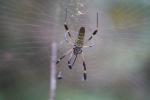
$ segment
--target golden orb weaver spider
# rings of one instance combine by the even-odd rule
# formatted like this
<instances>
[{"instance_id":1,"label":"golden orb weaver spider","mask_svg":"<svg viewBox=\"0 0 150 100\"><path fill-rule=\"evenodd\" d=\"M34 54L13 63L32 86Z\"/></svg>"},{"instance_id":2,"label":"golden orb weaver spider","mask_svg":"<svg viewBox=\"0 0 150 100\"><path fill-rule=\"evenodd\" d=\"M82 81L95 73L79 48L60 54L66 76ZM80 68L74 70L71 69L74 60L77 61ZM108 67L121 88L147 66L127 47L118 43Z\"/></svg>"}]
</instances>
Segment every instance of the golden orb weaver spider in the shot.
<instances>
[{"instance_id":1,"label":"golden orb weaver spider","mask_svg":"<svg viewBox=\"0 0 150 100\"><path fill-rule=\"evenodd\" d=\"M69 31L68 25L66 24L67 14L67 7L66 10L66 14L64 26L66 31L65 35L65 39L67 43L71 44L73 47L69 50L62 56L56 61L56 65L57 64L66 56L70 54L69 60L68 61L68 65L69 69L72 69L72 67L74 64L78 55L81 54L83 62L83 79L86 80L87 78L86 66L84 56L82 49L83 48L91 47L95 45L93 45L85 46L84 43L85 31L85 27L80 27L80 29L76 40L74 41L73 42L72 36ZM88 39L87 42L91 40L93 37L93 36L97 34L98 30L98 11L97 14L97 24L96 28L97 27L96 29ZM59 72L57 77L59 78L57 79L62 79L62 72ZM67 35L69 36L70 40L68 40ZM74 61L73 59L73 55L75 56Z\"/></svg>"}]
</instances>

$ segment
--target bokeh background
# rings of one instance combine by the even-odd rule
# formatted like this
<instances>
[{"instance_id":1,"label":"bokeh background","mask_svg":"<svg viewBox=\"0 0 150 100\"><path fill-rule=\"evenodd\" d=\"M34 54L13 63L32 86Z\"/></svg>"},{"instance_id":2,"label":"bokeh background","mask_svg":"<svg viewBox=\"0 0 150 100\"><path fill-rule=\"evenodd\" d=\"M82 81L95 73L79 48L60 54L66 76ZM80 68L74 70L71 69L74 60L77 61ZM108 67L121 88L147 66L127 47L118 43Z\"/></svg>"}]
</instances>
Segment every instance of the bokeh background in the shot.
<instances>
[{"instance_id":1,"label":"bokeh background","mask_svg":"<svg viewBox=\"0 0 150 100\"><path fill-rule=\"evenodd\" d=\"M63 80L58 80L57 83L56 100L150 100L150 27L150 0L0 0L0 100L49 100L50 69L51 45L52 41L58 42L58 55L59 57L71 47L67 43L63 43L65 30L63 26L65 19L65 9L68 8L68 16L67 21L69 25L71 33L76 36L79 29L82 25L86 27L86 37L87 39L96 28L96 13L99 12L99 31L98 33L89 44L96 44L96 46L84 50L87 67L88 76L87 81L82 81L82 65L81 58L78 58L72 71L68 69L67 64L68 56L58 65L58 69L63 71Z\"/></svg>"}]
</instances>

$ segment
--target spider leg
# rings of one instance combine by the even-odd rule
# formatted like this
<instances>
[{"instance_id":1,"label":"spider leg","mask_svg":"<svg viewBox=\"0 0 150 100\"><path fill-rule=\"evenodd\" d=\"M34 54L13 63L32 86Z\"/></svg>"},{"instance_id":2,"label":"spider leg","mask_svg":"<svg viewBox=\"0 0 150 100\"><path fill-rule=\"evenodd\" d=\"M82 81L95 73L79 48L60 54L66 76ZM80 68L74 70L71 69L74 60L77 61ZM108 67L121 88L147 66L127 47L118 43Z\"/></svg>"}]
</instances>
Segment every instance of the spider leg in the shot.
<instances>
[{"instance_id":1,"label":"spider leg","mask_svg":"<svg viewBox=\"0 0 150 100\"><path fill-rule=\"evenodd\" d=\"M87 79L87 75L86 68L85 60L83 52L82 52L81 56L82 54L83 66L83 77L85 81Z\"/></svg>"},{"instance_id":2,"label":"spider leg","mask_svg":"<svg viewBox=\"0 0 150 100\"><path fill-rule=\"evenodd\" d=\"M98 29L98 24L99 18L98 20L99 16L98 18L98 11L97 13L97 26L96 26Z\"/></svg>"},{"instance_id":3,"label":"spider leg","mask_svg":"<svg viewBox=\"0 0 150 100\"><path fill-rule=\"evenodd\" d=\"M73 56L73 51L70 55L68 62L68 65L69 69L72 69L71 61Z\"/></svg>"},{"instance_id":4,"label":"spider leg","mask_svg":"<svg viewBox=\"0 0 150 100\"><path fill-rule=\"evenodd\" d=\"M74 65L77 59L77 55L73 55L73 53L70 56L69 60L68 60L68 67L69 67L69 69L72 69L72 66ZM71 62L73 63L71 64ZM74 59L73 59L74 56ZM72 61L73 61L73 62Z\"/></svg>"},{"instance_id":5,"label":"spider leg","mask_svg":"<svg viewBox=\"0 0 150 100\"><path fill-rule=\"evenodd\" d=\"M75 64L77 57L77 55L75 55L75 57L71 66L73 66Z\"/></svg>"},{"instance_id":6,"label":"spider leg","mask_svg":"<svg viewBox=\"0 0 150 100\"><path fill-rule=\"evenodd\" d=\"M93 37L93 36L97 34L98 30L97 28L88 39L87 42L91 40Z\"/></svg>"},{"instance_id":7,"label":"spider leg","mask_svg":"<svg viewBox=\"0 0 150 100\"><path fill-rule=\"evenodd\" d=\"M71 53L72 49L72 48L69 50L62 56L56 61L56 65L57 64L66 56L70 53Z\"/></svg>"},{"instance_id":8,"label":"spider leg","mask_svg":"<svg viewBox=\"0 0 150 100\"><path fill-rule=\"evenodd\" d=\"M62 56L56 61L56 65L57 64L66 56L70 53L72 52L72 48L69 50ZM58 71L57 79L62 79L62 71Z\"/></svg>"},{"instance_id":9,"label":"spider leg","mask_svg":"<svg viewBox=\"0 0 150 100\"><path fill-rule=\"evenodd\" d=\"M71 39L70 41L67 37L67 33L66 31L64 38L65 36L65 41L70 44L73 45L74 45L74 43L73 39L69 38Z\"/></svg>"},{"instance_id":10,"label":"spider leg","mask_svg":"<svg viewBox=\"0 0 150 100\"><path fill-rule=\"evenodd\" d=\"M87 46L83 46L83 48L86 48L95 46L95 44Z\"/></svg>"},{"instance_id":11,"label":"spider leg","mask_svg":"<svg viewBox=\"0 0 150 100\"><path fill-rule=\"evenodd\" d=\"M66 31L65 34L65 38L66 42L73 45L74 44L74 40L73 37L70 32L67 24L65 22L64 26ZM69 36L70 39L69 40L67 36Z\"/></svg>"},{"instance_id":12,"label":"spider leg","mask_svg":"<svg viewBox=\"0 0 150 100\"><path fill-rule=\"evenodd\" d=\"M98 30L98 13L97 11L97 16L96 21L97 21L96 25L96 29L88 39L87 42L91 40L93 37L93 36L97 34Z\"/></svg>"},{"instance_id":13,"label":"spider leg","mask_svg":"<svg viewBox=\"0 0 150 100\"><path fill-rule=\"evenodd\" d=\"M63 78L62 73L60 70L57 75L57 79L59 79L59 80Z\"/></svg>"},{"instance_id":14,"label":"spider leg","mask_svg":"<svg viewBox=\"0 0 150 100\"><path fill-rule=\"evenodd\" d=\"M66 30L65 34L65 38L66 42L70 44L74 44L74 41L72 35L70 33L69 28L66 21L67 19L67 7L66 9L66 13L64 26L65 30ZM70 40L68 40L67 35L70 37Z\"/></svg>"}]
</instances>

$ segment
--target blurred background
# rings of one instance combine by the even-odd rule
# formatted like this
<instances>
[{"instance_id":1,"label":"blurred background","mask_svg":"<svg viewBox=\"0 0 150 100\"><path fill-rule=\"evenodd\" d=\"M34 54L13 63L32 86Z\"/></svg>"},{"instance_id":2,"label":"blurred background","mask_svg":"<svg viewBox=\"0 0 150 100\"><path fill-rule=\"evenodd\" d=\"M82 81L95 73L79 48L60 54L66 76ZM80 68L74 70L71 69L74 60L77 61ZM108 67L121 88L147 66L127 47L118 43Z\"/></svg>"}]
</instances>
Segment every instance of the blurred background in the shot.
<instances>
[{"instance_id":1,"label":"blurred background","mask_svg":"<svg viewBox=\"0 0 150 100\"><path fill-rule=\"evenodd\" d=\"M87 65L87 72L88 74L87 81L82 81L82 64L80 56L71 71L67 65L68 56L58 65L58 69L63 71L63 80L58 80L57 83L56 100L150 100L150 27L150 0L0 0L0 100L49 100L50 69L51 45L52 41L58 42L58 57L64 54L71 46L63 42L65 30L63 25L65 20L65 9L68 8L68 16L67 20L71 33L76 37L78 31L81 26L85 26L86 30L86 34L85 38L88 38L96 28L96 13L99 12L99 33L87 44L96 44L94 47L83 50L85 55L85 61Z\"/></svg>"}]
</instances>

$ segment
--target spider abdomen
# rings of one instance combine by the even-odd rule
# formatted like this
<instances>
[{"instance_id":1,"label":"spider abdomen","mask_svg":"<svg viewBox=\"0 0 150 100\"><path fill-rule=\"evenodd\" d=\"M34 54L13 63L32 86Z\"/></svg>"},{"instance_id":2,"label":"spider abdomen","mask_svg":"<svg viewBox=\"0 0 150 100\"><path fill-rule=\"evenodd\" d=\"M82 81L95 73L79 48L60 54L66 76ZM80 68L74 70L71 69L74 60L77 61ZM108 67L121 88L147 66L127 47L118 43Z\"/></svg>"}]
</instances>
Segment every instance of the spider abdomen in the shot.
<instances>
[{"instance_id":1,"label":"spider abdomen","mask_svg":"<svg viewBox=\"0 0 150 100\"><path fill-rule=\"evenodd\" d=\"M76 40L76 44L78 47L82 47L84 45L84 41L82 39L78 39Z\"/></svg>"}]
</instances>

